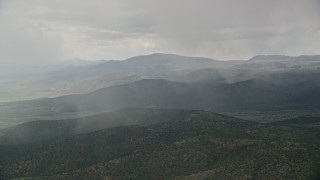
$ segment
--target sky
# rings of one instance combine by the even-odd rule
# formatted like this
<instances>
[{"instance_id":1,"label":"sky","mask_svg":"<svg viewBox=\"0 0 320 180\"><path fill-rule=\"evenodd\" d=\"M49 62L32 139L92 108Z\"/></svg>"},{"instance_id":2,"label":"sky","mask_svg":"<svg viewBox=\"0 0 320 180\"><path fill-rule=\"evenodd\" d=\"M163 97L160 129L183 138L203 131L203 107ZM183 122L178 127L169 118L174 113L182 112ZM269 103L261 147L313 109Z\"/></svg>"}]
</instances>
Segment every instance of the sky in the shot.
<instances>
[{"instance_id":1,"label":"sky","mask_svg":"<svg viewBox=\"0 0 320 180\"><path fill-rule=\"evenodd\" d=\"M101 59L114 60L119 60L138 55L156 53L170 53L191 56L199 56L222 60L233 60L248 59L257 54L305 55L320 54L320 0L14 0L13 0L0 0L0 63L7 63L38 64L70 59L76 59L97 60Z\"/></svg>"}]
</instances>

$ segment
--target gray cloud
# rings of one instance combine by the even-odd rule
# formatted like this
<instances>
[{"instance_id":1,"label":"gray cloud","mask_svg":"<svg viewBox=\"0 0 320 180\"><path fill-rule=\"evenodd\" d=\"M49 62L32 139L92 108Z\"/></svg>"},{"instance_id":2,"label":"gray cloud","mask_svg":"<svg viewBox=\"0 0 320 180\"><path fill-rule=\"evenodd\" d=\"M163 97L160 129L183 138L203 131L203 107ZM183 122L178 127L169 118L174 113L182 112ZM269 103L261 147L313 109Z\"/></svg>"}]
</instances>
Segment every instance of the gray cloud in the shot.
<instances>
[{"instance_id":1,"label":"gray cloud","mask_svg":"<svg viewBox=\"0 0 320 180\"><path fill-rule=\"evenodd\" d=\"M165 0L161 1L153 0L94 0L90 1L80 0L30 0L26 3L19 0L8 0L0 4L1 11L0 16L0 22L3 26L0 30L0 61L38 62L72 58L97 59L121 59L136 55L157 52L162 52L211 57L218 59L246 59L257 54L282 54L289 55L312 54L320 54L320 30L320 0L314 0L236 0Z\"/></svg>"}]
</instances>

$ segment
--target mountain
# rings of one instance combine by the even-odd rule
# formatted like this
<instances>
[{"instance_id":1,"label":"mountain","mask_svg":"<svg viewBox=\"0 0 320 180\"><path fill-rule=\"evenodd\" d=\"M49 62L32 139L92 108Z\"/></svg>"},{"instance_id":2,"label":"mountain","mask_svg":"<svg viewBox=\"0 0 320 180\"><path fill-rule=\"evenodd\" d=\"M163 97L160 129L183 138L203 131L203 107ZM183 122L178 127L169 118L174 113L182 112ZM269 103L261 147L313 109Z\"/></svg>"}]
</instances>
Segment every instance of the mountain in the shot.
<instances>
[{"instance_id":1,"label":"mountain","mask_svg":"<svg viewBox=\"0 0 320 180\"><path fill-rule=\"evenodd\" d=\"M256 56L248 60L217 61L209 58L181 56L172 54L163 54L157 53L148 55L134 57L119 61L111 60L90 61L76 60L63 62L53 66L35 68L28 70L21 68L1 68L4 73L0 78L0 102L34 99L44 97L54 97L71 94L88 93L106 87L130 83L143 79L164 79L174 81L191 82L198 81L211 81L217 83L232 83L245 80L254 79L261 74L290 71L315 71L320 69L320 65L319 56L299 56L295 57L270 55L266 56ZM7 72L15 72L15 75L7 75Z\"/></svg>"},{"instance_id":2,"label":"mountain","mask_svg":"<svg viewBox=\"0 0 320 180\"><path fill-rule=\"evenodd\" d=\"M303 71L288 71L282 72L266 73L262 73L255 77L258 79L275 84L280 85L298 84L298 83L311 86L319 86L320 84L320 72L319 70L313 71L311 70L307 71L301 70Z\"/></svg>"},{"instance_id":3,"label":"mountain","mask_svg":"<svg viewBox=\"0 0 320 180\"><path fill-rule=\"evenodd\" d=\"M250 122L222 115L200 111L181 111L178 116L170 118L163 122L144 126L125 126L106 129L86 134L62 137L48 141L21 145L10 145L0 146L1 168L3 178L58 179L315 179L319 178L320 146L320 135L318 129L264 124Z\"/></svg>"},{"instance_id":4,"label":"mountain","mask_svg":"<svg viewBox=\"0 0 320 180\"><path fill-rule=\"evenodd\" d=\"M281 56L258 56L248 61L218 61L206 58L189 57L167 54L154 54L150 55L133 57L123 61L101 61L87 64L80 61L80 65L57 67L54 71L40 70L44 73L4 80L0 80L0 101L8 101L28 99L33 99L41 97L55 97L22 102L0 103L0 129L29 121L40 120L74 119L99 114L106 111L110 111L130 107L169 108L201 109L219 112L224 111L255 111L295 109L317 109L319 105L319 97L317 92L320 86L320 65L316 56L285 57ZM59 97L66 94L77 94ZM154 68L160 66L165 68Z\"/></svg>"},{"instance_id":5,"label":"mountain","mask_svg":"<svg viewBox=\"0 0 320 180\"><path fill-rule=\"evenodd\" d=\"M195 108L200 108L218 111L229 111L234 109L239 110L257 110L261 108L282 108L280 107L289 108L318 107L317 103L319 97L316 92L320 87L309 84L312 88L305 85L297 84L292 84L285 86L279 86L258 80L250 80L229 84L223 84L217 85L208 83L200 84L194 84L174 82L163 80L143 80L128 84L106 88L88 94L67 96L51 99L44 99L43 102L53 105L62 105L69 107L78 108L75 110L106 108L101 110L114 109L120 109L124 107L167 107L186 108L190 107ZM39 102L41 105L41 101L34 101L33 103Z\"/></svg>"},{"instance_id":6,"label":"mountain","mask_svg":"<svg viewBox=\"0 0 320 180\"><path fill-rule=\"evenodd\" d=\"M213 111L218 112L225 111L229 112L236 111L261 111L278 110L299 109L303 110L320 108L320 95L319 97L320 86L311 82L297 83L278 85L259 80L249 80L228 84L192 83L173 82L165 80L146 79L123 85L114 86L98 90L87 94L71 95L54 98L45 98L37 100L8 103L0 106L1 117L2 121L9 121L5 119L16 119L23 118L25 122L32 120L41 120L41 118L51 116L60 119L54 116L59 116L74 117L80 114L92 114L132 107L153 108L196 109Z\"/></svg>"},{"instance_id":7,"label":"mountain","mask_svg":"<svg viewBox=\"0 0 320 180\"><path fill-rule=\"evenodd\" d=\"M320 57L319 55L309 56L290 56L270 55L258 55L260 56L256 56L241 64L236 65L231 68L235 70L240 70L246 72L250 72L254 74L265 73L289 71L294 71L309 70L307 71L313 70L311 71L316 70L320 68Z\"/></svg>"},{"instance_id":8,"label":"mountain","mask_svg":"<svg viewBox=\"0 0 320 180\"><path fill-rule=\"evenodd\" d=\"M307 61L319 62L320 60L320 55L314 55L306 56L308 55L298 56L293 56L275 55L257 55L259 56L255 56L248 60L250 62L274 62L291 61Z\"/></svg>"},{"instance_id":9,"label":"mountain","mask_svg":"<svg viewBox=\"0 0 320 180\"><path fill-rule=\"evenodd\" d=\"M301 126L299 125L312 126L316 126L314 127L319 126L320 128L320 117L306 116L302 116L300 117L292 118L284 120L273 122L273 124L290 125L297 125Z\"/></svg>"},{"instance_id":10,"label":"mountain","mask_svg":"<svg viewBox=\"0 0 320 180\"><path fill-rule=\"evenodd\" d=\"M183 110L166 110L152 109L132 108L128 108L115 111L87 117L77 119L67 120L47 120L33 121L21 124L2 130L2 134L0 137L0 144L22 144L42 141L59 137L64 136L92 132L103 129L113 127L131 125L146 125L153 124L165 121L169 119L173 119L180 118L186 119L193 115L197 111Z\"/></svg>"},{"instance_id":11,"label":"mountain","mask_svg":"<svg viewBox=\"0 0 320 180\"><path fill-rule=\"evenodd\" d=\"M135 75L140 77L151 78L159 77L170 80L171 76L182 75L195 71L203 69L213 69L225 72L224 75L233 74L235 70L237 76L243 69L246 73L255 72L253 73L280 70L286 70L294 68L313 68L320 67L320 56L299 56L295 57L270 55L271 56L256 56L247 61L219 61L207 58L182 56L171 54L163 54L157 53L155 54L138 56L119 61L100 61L86 65L70 66L42 75L54 83L60 82L62 80L90 79L98 77L105 77L109 76L114 77L123 77ZM251 75L249 79L253 77L255 75Z\"/></svg>"},{"instance_id":12,"label":"mountain","mask_svg":"<svg viewBox=\"0 0 320 180\"><path fill-rule=\"evenodd\" d=\"M50 75L64 76L67 78L84 77L113 75L129 76L127 75L150 76L165 76L179 72L187 71L191 71L206 68L222 68L229 67L235 64L239 64L239 61L219 61L207 58L197 57L192 57L182 56L171 54L162 54L158 53L156 54L146 55L129 58L125 60L119 61L107 61L92 65L87 66L75 67L67 68Z\"/></svg>"},{"instance_id":13,"label":"mountain","mask_svg":"<svg viewBox=\"0 0 320 180\"><path fill-rule=\"evenodd\" d=\"M0 90L0 101L13 101L38 98L43 97L53 97L70 94L87 93L105 87L129 83L146 78L160 78L169 79L169 77L205 68L225 68L241 62L239 61L229 61L231 62L217 61L209 58L193 57L189 57L170 54L158 54L133 57L125 60L117 61L113 60L105 61L91 61L75 60L63 62L56 65L52 65L48 67L42 67L37 70L30 70L30 73L25 73L18 77L6 78L0 82L1 89ZM5 67L3 71L7 71Z\"/></svg>"},{"instance_id":14,"label":"mountain","mask_svg":"<svg viewBox=\"0 0 320 180\"><path fill-rule=\"evenodd\" d=\"M223 71L215 69L207 68L205 69L201 69L190 72L179 76L168 78L169 79L174 81L187 82L209 82L219 84L228 82L228 77Z\"/></svg>"},{"instance_id":15,"label":"mountain","mask_svg":"<svg viewBox=\"0 0 320 180\"><path fill-rule=\"evenodd\" d=\"M254 62L254 61L259 62L268 61L266 62L275 61L282 61L291 60L295 57L280 55L258 55L256 56L255 56L250 59L249 60L249 61Z\"/></svg>"}]
</instances>

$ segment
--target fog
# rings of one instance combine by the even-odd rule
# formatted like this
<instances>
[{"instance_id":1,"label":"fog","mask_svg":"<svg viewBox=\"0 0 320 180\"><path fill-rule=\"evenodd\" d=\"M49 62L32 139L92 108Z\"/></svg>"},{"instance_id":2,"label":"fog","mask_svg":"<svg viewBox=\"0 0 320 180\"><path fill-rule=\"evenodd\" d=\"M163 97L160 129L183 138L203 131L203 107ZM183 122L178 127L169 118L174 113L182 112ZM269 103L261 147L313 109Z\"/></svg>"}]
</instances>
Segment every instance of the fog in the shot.
<instances>
[{"instance_id":1,"label":"fog","mask_svg":"<svg viewBox=\"0 0 320 180\"><path fill-rule=\"evenodd\" d=\"M0 0L0 179L217 179L319 179L320 143L320 0L133 0Z\"/></svg>"},{"instance_id":2,"label":"fog","mask_svg":"<svg viewBox=\"0 0 320 180\"><path fill-rule=\"evenodd\" d=\"M277 56L259 56L250 61L251 57L261 54L280 54L293 56L297 55L320 54L320 22L320 2L315 0L302 1L294 0L269 1L241 0L237 1L225 0L177 0L173 1L139 0L135 1L123 0L96 0L92 1L60 0L31 0L27 3L17 0L1 0L0 5L0 82L0 102L1 128L36 120L49 120L74 119L120 109L133 107L152 108L181 108L217 111L250 110L259 105L268 107L273 103L288 107L288 100L282 98L283 84L298 83L306 81L313 87L318 76L320 56L287 57ZM287 78L290 73L300 72L300 68L305 71L297 79ZM266 83L273 83L280 87L275 90ZM270 95L277 98L259 99L258 98ZM251 91L253 95L246 97L246 93ZM244 103L253 96L252 102ZM92 61L94 60L117 60L115 61ZM223 61L225 60L242 60L240 61ZM248 89L240 89L248 85ZM274 91L271 95L267 90ZM295 92L297 96L302 92ZM284 73L279 75L273 72ZM232 100L239 99L238 103ZM180 56L174 54L187 55Z\"/></svg>"},{"instance_id":3,"label":"fog","mask_svg":"<svg viewBox=\"0 0 320 180\"><path fill-rule=\"evenodd\" d=\"M69 0L65 1L59 0L29 0L28 3L18 0L2 0L0 7L0 21L1 25L0 32L0 62L25 64L46 64L46 63L76 58L92 60L103 59L111 59L120 60L137 55L161 52L195 56L201 56L224 60L237 59L247 59L258 54L282 54L287 55L320 54L319 46L320 32L320 0L274 0L266 1L244 0L237 1L225 0L176 0L172 1L140 0L136 1L122 0L103 0L83 1Z\"/></svg>"}]
</instances>

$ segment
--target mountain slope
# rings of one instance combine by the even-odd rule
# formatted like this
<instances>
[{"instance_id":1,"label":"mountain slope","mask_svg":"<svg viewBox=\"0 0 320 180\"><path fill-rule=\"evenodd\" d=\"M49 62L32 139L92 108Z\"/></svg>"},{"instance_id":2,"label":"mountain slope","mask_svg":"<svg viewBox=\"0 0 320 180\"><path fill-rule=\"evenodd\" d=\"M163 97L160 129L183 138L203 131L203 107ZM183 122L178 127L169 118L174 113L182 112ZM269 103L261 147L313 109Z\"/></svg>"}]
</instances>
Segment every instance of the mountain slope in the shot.
<instances>
[{"instance_id":1,"label":"mountain slope","mask_svg":"<svg viewBox=\"0 0 320 180\"><path fill-rule=\"evenodd\" d=\"M208 58L180 56L171 54L153 54L149 55L132 57L126 60L118 61L76 61L66 62L54 66L40 67L36 70L32 69L27 73L22 73L20 76L21 71L26 71L22 68L18 73L15 67L9 69L13 70L12 76L4 76L6 79L1 78L0 85L2 88L0 91L0 101L10 101L22 99L30 99L42 97L54 97L69 94L87 93L95 90L113 85L126 84L140 79L160 76L163 77L167 77L173 74L182 73L179 71L190 71L210 67L220 67L230 66L235 63L235 61L227 63L220 61L216 61ZM2 70L6 71L8 69L5 68Z\"/></svg>"},{"instance_id":2,"label":"mountain slope","mask_svg":"<svg viewBox=\"0 0 320 180\"><path fill-rule=\"evenodd\" d=\"M300 117L294 118L278 121L272 123L275 124L284 125L288 125L305 126L319 126L320 128L320 117L304 116Z\"/></svg>"},{"instance_id":3,"label":"mountain slope","mask_svg":"<svg viewBox=\"0 0 320 180\"><path fill-rule=\"evenodd\" d=\"M203 111L184 112L190 116L183 116L156 124L145 126L127 126L107 129L87 134L66 137L39 143L22 145L0 146L0 151L2 170L7 178L31 177L35 179L90 179L179 179L231 179L315 179L319 170L320 150L320 134L317 130L294 127L278 126L255 123Z\"/></svg>"},{"instance_id":4,"label":"mountain slope","mask_svg":"<svg viewBox=\"0 0 320 180\"><path fill-rule=\"evenodd\" d=\"M173 120L179 118L185 119L192 115L196 111L184 110L165 110L167 111L156 109L128 108L130 109L123 109L115 111L87 117L77 119L69 120L47 120L33 121L21 124L2 130L2 136L0 136L0 144L22 144L42 141L59 137L63 136L86 133L95 131L107 128L114 127L130 125L146 125L153 124L165 121L169 119Z\"/></svg>"},{"instance_id":5,"label":"mountain slope","mask_svg":"<svg viewBox=\"0 0 320 180\"><path fill-rule=\"evenodd\" d=\"M224 67L229 67L235 64L239 64L238 61L227 62L214 60L213 59L198 57L192 57L182 56L171 54L163 54L158 53L154 54L133 57L122 61L107 61L92 65L87 66L73 67L68 68L59 70L61 72L55 72L54 74L61 77L70 78L74 78L95 76L116 75L122 75L120 76L128 75L151 76L165 76L181 71L189 71L206 68L213 67L219 68Z\"/></svg>"},{"instance_id":6,"label":"mountain slope","mask_svg":"<svg viewBox=\"0 0 320 180\"><path fill-rule=\"evenodd\" d=\"M88 93L98 89L115 85L125 84L147 78L159 78L176 81L182 81L187 82L201 80L208 81L227 82L231 83L255 78L261 73L270 73L287 71L316 70L320 70L320 56L299 56L295 57L279 56L257 56L247 61L234 60L230 61L219 61L208 58L196 57L189 57L170 54L162 54L159 53L134 57L120 61L104 61L82 62L75 61L70 63L65 62L65 65L42 67L24 74L17 73L17 68L10 68L15 73L9 76L4 76L0 82L0 101L13 101L46 97L55 97L68 94ZM8 69L4 68L5 72ZM214 71L207 71L211 69Z\"/></svg>"},{"instance_id":7,"label":"mountain slope","mask_svg":"<svg viewBox=\"0 0 320 180\"><path fill-rule=\"evenodd\" d=\"M87 113L89 114L115 110L132 107L153 108L196 109L213 111L217 112L222 111L258 111L292 109L315 109L320 108L320 86L311 82L277 85L259 80L250 80L229 84L195 83L188 83L172 82L164 80L158 80L151 79L147 80L143 80L128 84L110 87L98 90L88 94L72 95L55 98L46 98L38 100L17 102L5 104L0 107L1 114L3 119L8 118L17 119L21 116L25 121L40 119L43 117L53 117L65 114L69 117L76 116L82 113Z\"/></svg>"}]
</instances>

